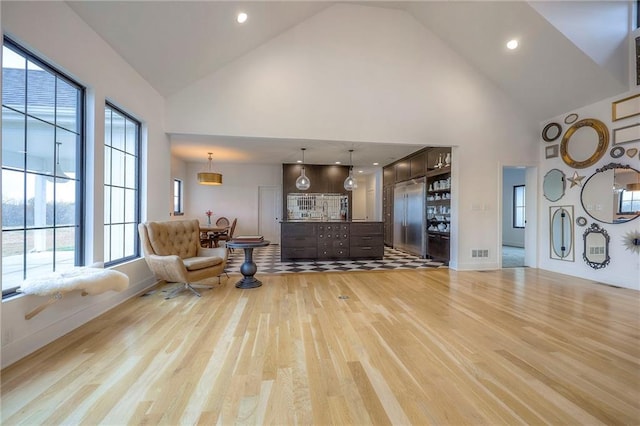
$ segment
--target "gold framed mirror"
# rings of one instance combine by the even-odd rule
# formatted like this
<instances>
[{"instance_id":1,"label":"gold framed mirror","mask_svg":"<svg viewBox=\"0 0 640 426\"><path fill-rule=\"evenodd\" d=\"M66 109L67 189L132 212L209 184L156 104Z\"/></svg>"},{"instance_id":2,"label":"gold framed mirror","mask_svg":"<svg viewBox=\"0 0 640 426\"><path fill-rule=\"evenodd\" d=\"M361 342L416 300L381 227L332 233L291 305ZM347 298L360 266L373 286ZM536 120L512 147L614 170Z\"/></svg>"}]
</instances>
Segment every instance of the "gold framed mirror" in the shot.
<instances>
[{"instance_id":1,"label":"gold framed mirror","mask_svg":"<svg viewBox=\"0 0 640 426\"><path fill-rule=\"evenodd\" d=\"M575 123L565 132L560 145L560 152L562 160L571 167L578 169L588 167L594 164L604 156L609 144L609 133L605 124L597 119L584 119Z\"/></svg>"}]
</instances>

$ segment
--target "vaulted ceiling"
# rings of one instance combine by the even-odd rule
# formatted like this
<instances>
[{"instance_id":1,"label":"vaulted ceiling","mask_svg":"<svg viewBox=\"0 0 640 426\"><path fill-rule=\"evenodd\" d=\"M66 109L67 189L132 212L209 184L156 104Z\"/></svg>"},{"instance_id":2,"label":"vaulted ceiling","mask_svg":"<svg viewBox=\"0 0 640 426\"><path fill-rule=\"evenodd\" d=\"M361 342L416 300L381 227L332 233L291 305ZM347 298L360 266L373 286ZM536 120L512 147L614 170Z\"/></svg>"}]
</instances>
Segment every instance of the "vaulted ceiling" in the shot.
<instances>
[{"instance_id":1,"label":"vaulted ceiling","mask_svg":"<svg viewBox=\"0 0 640 426\"><path fill-rule=\"evenodd\" d=\"M437 36L481 73L491 80L537 121L622 93L628 89L628 54L629 3L624 1L485 2L481 1L365 2L359 4L405 11ZM169 96L210 74L334 4L326 1L247 2L187 1L69 1L70 7L102 37L162 95ZM291 152L291 141L273 140L273 163L283 162L276 152ZM201 134L197 139L202 144L238 144ZM173 153L187 160L194 160L177 142ZM515 51L506 50L505 42L514 38L519 40L521 46ZM248 21L241 26L234 19L240 10L250 15ZM336 153L354 145L345 140L344 144L334 143ZM404 146L397 154L411 151L416 147ZM251 148L247 148L247 156L251 156Z\"/></svg>"}]
</instances>

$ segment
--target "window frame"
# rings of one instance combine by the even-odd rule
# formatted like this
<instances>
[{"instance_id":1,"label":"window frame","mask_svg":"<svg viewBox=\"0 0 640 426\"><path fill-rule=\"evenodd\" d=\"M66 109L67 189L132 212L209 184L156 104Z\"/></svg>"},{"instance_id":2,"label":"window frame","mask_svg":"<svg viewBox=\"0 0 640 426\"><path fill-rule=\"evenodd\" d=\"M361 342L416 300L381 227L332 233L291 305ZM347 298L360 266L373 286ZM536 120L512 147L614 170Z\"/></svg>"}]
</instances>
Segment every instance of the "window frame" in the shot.
<instances>
[{"instance_id":1,"label":"window frame","mask_svg":"<svg viewBox=\"0 0 640 426\"><path fill-rule=\"evenodd\" d=\"M70 228L75 229L73 266L84 266L85 244L85 190L86 180L84 163L86 144L86 88L71 77L7 36L3 36L1 45L25 58L25 63L30 62L54 76L55 80L54 89L54 118L52 122L29 113L28 102L28 77L25 81L24 110L20 111L12 107L2 104L3 108L23 116L25 122L24 127L24 139L25 149L23 166L19 168L1 165L3 171L7 170L22 173L23 183L23 212L22 227L8 230L2 229L3 241L5 232L21 232L23 236L22 276L24 281L28 276L27 235L29 231L50 229L55 233L56 229ZM58 130L64 130L76 134L75 153L75 178L69 179L76 182L74 204L74 224L68 225L56 226L56 190L54 185L54 194L52 202L53 216L52 224L43 226L27 225L27 186L26 182L29 175L44 175L38 172L28 171L27 153L28 122L29 118L53 126L54 138ZM77 90L76 128L72 130L62 126L57 122L58 80L62 80L67 84ZM2 299L18 295L19 284L2 290ZM56 271L56 237L52 243L52 271ZM57 149L54 153L54 158L59 155ZM53 178L55 183L57 179L54 172Z\"/></svg>"},{"instance_id":2,"label":"window frame","mask_svg":"<svg viewBox=\"0 0 640 426\"><path fill-rule=\"evenodd\" d=\"M173 192L174 207L173 216L184 216L184 183L182 179L174 178L173 181L174 181ZM176 203L178 206L178 210L175 209ZM177 185L177 192L176 189L176 183ZM178 194L175 193L178 192Z\"/></svg>"},{"instance_id":3,"label":"window frame","mask_svg":"<svg viewBox=\"0 0 640 426\"><path fill-rule=\"evenodd\" d=\"M526 225L526 190L525 185L513 185L512 211L512 227L516 229L524 229ZM522 189L522 196L523 204L518 206L517 201L517 193ZM519 220L518 213L520 210L522 213L522 226L518 225Z\"/></svg>"},{"instance_id":4,"label":"window frame","mask_svg":"<svg viewBox=\"0 0 640 426\"><path fill-rule=\"evenodd\" d=\"M110 109L123 116L124 119L134 122L137 128L135 134L137 140L135 154L136 159L135 164L135 206L133 222L134 226L133 235L129 236L125 234L123 241L123 253L126 246L126 238L129 237L133 238L133 254L120 257L116 259L111 259L110 253L105 252L103 256L105 267L109 267L130 261L140 257L140 244L138 235L137 226L140 222L141 212L141 151L142 122L117 106L109 100L105 100L104 108L105 112L105 128L106 126L106 110ZM103 232L106 234L107 229L111 230L114 222L104 220L103 225ZM126 150L120 150L111 146L112 138L108 146L105 138L103 145L104 149L117 150L126 154ZM103 173L103 188L118 186L107 183ZM125 205L122 225L129 223L124 220L126 216L126 205ZM109 168L110 176L113 176L112 160ZM107 206L105 201L103 206L105 218ZM104 161L105 173L107 172L106 157ZM110 206L113 205L112 199L113 193L110 196ZM109 125L113 126L113 120L111 117ZM111 236L109 239L110 244L109 248L111 251ZM113 136L112 127L109 134ZM108 157L113 160L113 154ZM122 188L127 189L124 185Z\"/></svg>"}]
</instances>

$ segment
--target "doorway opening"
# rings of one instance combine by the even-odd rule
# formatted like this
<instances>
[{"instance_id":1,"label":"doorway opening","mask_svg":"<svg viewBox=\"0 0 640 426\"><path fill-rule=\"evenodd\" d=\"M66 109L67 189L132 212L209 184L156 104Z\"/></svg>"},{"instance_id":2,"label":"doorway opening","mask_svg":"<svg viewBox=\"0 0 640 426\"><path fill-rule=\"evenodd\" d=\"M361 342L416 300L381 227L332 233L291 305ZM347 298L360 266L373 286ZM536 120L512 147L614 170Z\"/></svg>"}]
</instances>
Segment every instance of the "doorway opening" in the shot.
<instances>
[{"instance_id":1,"label":"doorway opening","mask_svg":"<svg viewBox=\"0 0 640 426\"><path fill-rule=\"evenodd\" d=\"M512 166L504 166L502 173L502 188L501 259L502 268L509 268L535 266L535 228L536 221L535 214L536 190L536 171L534 167Z\"/></svg>"}]
</instances>

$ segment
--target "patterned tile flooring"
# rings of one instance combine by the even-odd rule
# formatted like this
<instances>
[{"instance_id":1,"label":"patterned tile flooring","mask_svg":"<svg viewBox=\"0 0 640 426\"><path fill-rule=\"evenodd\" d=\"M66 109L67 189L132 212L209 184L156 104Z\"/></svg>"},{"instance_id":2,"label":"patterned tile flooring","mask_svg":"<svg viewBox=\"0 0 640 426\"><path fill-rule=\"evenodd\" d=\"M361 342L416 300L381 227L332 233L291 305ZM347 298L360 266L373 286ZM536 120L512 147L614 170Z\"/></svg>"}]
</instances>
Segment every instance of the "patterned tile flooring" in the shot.
<instances>
[{"instance_id":1,"label":"patterned tile flooring","mask_svg":"<svg viewBox=\"0 0 640 426\"><path fill-rule=\"evenodd\" d=\"M310 261L280 262L280 245L271 245L253 250L253 259L258 268L258 273L280 273L313 272L352 271L363 271L380 270L436 268L445 266L442 262L438 262L428 259L423 259L400 251L385 247L384 257L380 260L361 260L357 261L347 260ZM238 272L240 267L244 260L244 251L236 249L230 255L226 271L231 272Z\"/></svg>"}]
</instances>

